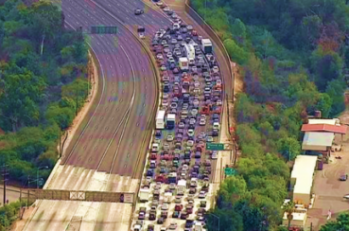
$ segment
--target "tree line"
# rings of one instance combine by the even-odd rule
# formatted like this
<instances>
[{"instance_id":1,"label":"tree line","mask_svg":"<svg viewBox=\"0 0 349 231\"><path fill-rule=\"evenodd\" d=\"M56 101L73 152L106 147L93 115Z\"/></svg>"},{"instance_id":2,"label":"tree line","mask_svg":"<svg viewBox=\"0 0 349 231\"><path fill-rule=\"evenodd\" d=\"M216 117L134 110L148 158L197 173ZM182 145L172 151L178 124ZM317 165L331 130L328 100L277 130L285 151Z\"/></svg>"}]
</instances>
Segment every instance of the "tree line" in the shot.
<instances>
[{"instance_id":1,"label":"tree line","mask_svg":"<svg viewBox=\"0 0 349 231\"><path fill-rule=\"evenodd\" d=\"M348 1L342 0L325 1L319 0L270 0L266 1L254 0L191 0L191 6L208 22L221 38L232 60L241 66L245 85L244 92L237 96L234 115L237 122L235 136L242 154L237 163L236 169L239 175L226 178L219 190L216 208L208 215L207 230L218 230L224 231L287 230L281 226L283 212L281 207L288 193L290 169L286 162L294 160L301 151L301 125L307 121L308 115L313 115L317 110L322 111L322 118L333 118L345 109L344 92L347 87L345 81L345 72L349 65L349 8Z\"/></svg>"},{"instance_id":2,"label":"tree line","mask_svg":"<svg viewBox=\"0 0 349 231\"><path fill-rule=\"evenodd\" d=\"M34 1L9 0L0 2L0 126L1 130L0 141L0 165L6 164L9 173L8 178L26 184L36 176L37 169L48 166L48 170L41 170L39 178L47 179L58 158L57 146L64 131L72 122L77 112L82 106L88 93L87 71L88 51L82 32L76 31L69 31L64 28L64 16L58 8L47 1Z\"/></svg>"}]
</instances>

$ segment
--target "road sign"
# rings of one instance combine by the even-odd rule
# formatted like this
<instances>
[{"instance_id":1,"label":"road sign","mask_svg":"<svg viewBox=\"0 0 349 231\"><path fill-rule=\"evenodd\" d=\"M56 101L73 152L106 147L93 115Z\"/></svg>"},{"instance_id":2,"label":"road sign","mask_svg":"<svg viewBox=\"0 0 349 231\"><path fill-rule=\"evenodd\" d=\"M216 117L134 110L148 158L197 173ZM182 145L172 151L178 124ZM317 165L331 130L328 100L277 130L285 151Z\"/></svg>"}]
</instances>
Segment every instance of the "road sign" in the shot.
<instances>
[{"instance_id":1,"label":"road sign","mask_svg":"<svg viewBox=\"0 0 349 231\"><path fill-rule=\"evenodd\" d=\"M224 150L224 144L222 143L206 143L206 149L209 150Z\"/></svg>"},{"instance_id":2,"label":"road sign","mask_svg":"<svg viewBox=\"0 0 349 231\"><path fill-rule=\"evenodd\" d=\"M225 168L225 175L229 176L234 175L236 174L236 170L232 168Z\"/></svg>"},{"instance_id":3,"label":"road sign","mask_svg":"<svg viewBox=\"0 0 349 231\"><path fill-rule=\"evenodd\" d=\"M119 29L115 26L91 26L91 34L117 34L118 30Z\"/></svg>"},{"instance_id":4,"label":"road sign","mask_svg":"<svg viewBox=\"0 0 349 231\"><path fill-rule=\"evenodd\" d=\"M135 193L123 192L109 192L89 191L85 191L63 190L57 190L45 189L47 190L39 189L32 189L28 194L31 198L35 200L37 199L60 200L84 201L97 202L120 202L120 197L123 193L124 197L124 203L133 203L134 199Z\"/></svg>"}]
</instances>

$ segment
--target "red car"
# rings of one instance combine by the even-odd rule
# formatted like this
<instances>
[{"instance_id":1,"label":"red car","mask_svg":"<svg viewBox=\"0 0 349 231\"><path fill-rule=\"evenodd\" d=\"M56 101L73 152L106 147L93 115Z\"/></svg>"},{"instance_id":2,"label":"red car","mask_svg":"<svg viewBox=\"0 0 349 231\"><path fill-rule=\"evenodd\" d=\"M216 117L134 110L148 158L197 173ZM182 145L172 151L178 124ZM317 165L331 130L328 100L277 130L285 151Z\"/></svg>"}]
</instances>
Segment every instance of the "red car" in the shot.
<instances>
[{"instance_id":1,"label":"red car","mask_svg":"<svg viewBox=\"0 0 349 231\"><path fill-rule=\"evenodd\" d=\"M165 181L165 177L161 175L160 175L156 177L156 182L159 182L164 183Z\"/></svg>"},{"instance_id":2,"label":"red car","mask_svg":"<svg viewBox=\"0 0 349 231\"><path fill-rule=\"evenodd\" d=\"M192 32L192 36L197 36L198 35L196 30L193 30Z\"/></svg>"},{"instance_id":3,"label":"red car","mask_svg":"<svg viewBox=\"0 0 349 231\"><path fill-rule=\"evenodd\" d=\"M157 158L156 154L152 153L150 156L151 161L152 160L156 160Z\"/></svg>"}]
</instances>

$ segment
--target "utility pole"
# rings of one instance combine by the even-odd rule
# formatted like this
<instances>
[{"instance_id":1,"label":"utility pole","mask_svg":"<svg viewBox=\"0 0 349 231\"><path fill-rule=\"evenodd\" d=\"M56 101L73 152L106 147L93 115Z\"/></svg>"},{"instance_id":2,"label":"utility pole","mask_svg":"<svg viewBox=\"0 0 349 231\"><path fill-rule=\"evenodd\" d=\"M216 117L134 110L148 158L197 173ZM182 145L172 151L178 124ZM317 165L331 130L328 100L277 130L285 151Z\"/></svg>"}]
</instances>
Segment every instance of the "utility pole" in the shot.
<instances>
[{"instance_id":1,"label":"utility pole","mask_svg":"<svg viewBox=\"0 0 349 231\"><path fill-rule=\"evenodd\" d=\"M6 184L7 178L6 180L6 175L8 175L7 168L6 169L6 165L4 162L2 171L3 181L3 204L5 207L6 203Z\"/></svg>"}]
</instances>

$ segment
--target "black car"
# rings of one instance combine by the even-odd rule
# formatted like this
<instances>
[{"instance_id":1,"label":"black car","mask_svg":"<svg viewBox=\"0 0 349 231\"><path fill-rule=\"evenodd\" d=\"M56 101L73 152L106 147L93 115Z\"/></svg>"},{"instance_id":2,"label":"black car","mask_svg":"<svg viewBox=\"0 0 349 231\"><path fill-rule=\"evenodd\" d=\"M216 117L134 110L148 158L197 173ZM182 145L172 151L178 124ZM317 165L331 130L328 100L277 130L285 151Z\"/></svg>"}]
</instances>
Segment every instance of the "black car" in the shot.
<instances>
[{"instance_id":1,"label":"black car","mask_svg":"<svg viewBox=\"0 0 349 231\"><path fill-rule=\"evenodd\" d=\"M155 136L159 138L160 136L161 138L161 130L156 130Z\"/></svg>"},{"instance_id":2,"label":"black car","mask_svg":"<svg viewBox=\"0 0 349 231\"><path fill-rule=\"evenodd\" d=\"M163 88L163 92L168 93L170 90L169 86L164 86Z\"/></svg>"},{"instance_id":3,"label":"black car","mask_svg":"<svg viewBox=\"0 0 349 231\"><path fill-rule=\"evenodd\" d=\"M135 15L140 15L144 13L144 11L140 9L136 9L134 12Z\"/></svg>"},{"instance_id":4,"label":"black car","mask_svg":"<svg viewBox=\"0 0 349 231\"><path fill-rule=\"evenodd\" d=\"M154 172L153 171L152 169L148 169L146 175L148 177L152 177Z\"/></svg>"}]
</instances>

